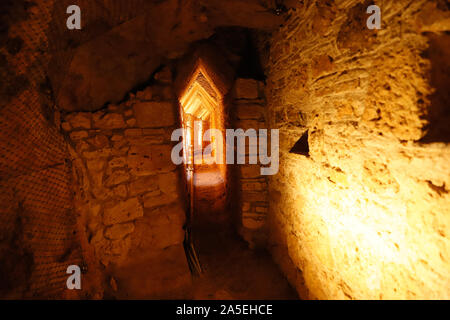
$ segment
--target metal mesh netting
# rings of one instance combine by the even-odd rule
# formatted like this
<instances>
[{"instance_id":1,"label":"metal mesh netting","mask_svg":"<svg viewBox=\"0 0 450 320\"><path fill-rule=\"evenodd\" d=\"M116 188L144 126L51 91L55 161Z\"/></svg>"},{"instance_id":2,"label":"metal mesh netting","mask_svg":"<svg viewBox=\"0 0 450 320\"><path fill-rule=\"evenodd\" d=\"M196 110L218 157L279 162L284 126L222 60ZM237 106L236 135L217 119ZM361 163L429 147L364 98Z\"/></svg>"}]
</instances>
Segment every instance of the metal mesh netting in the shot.
<instances>
[{"instance_id":1,"label":"metal mesh netting","mask_svg":"<svg viewBox=\"0 0 450 320\"><path fill-rule=\"evenodd\" d=\"M0 297L60 298L66 288L66 270L69 265L82 263L82 256L76 233L76 219L73 212L73 193L71 166L65 140L58 129L58 120L55 115L58 108L56 104L59 87L70 65L75 49L80 45L145 12L145 7L153 1L136 0L132 1L106 0L61 1L41 0L30 2L23 0L6 0L0 4L0 147L0 200L2 204L0 211ZM74 3L82 8L83 31L69 31L66 27L66 8Z\"/></svg>"},{"instance_id":2,"label":"metal mesh netting","mask_svg":"<svg viewBox=\"0 0 450 320\"><path fill-rule=\"evenodd\" d=\"M2 205L0 211L0 296L16 298L51 297L60 297L65 285L67 265L81 263L81 253L74 244L76 238L74 217L70 210L71 206L71 172L67 162L67 151L65 143L54 123L54 112L51 99L42 88L46 81L46 67L49 54L45 52L46 42L46 32L52 8L52 1L41 2L34 9L38 14L29 15L25 2L20 1L13 3L4 3L2 9L2 18L8 22L7 30L3 30L0 53L3 60L1 74L2 78L0 120L0 197ZM9 46L12 41L19 44L19 49Z\"/></svg>"},{"instance_id":3,"label":"metal mesh netting","mask_svg":"<svg viewBox=\"0 0 450 320\"><path fill-rule=\"evenodd\" d=\"M0 231L2 235L3 248L2 267L8 279L1 285L14 292L14 297L58 297L65 288L67 279L66 270L68 266L73 264L82 265L81 252L77 242L75 231L75 218L71 209L71 189L70 182L71 170L66 164L53 167L17 177L5 180L0 183L0 200L3 205L0 220Z\"/></svg>"}]
</instances>

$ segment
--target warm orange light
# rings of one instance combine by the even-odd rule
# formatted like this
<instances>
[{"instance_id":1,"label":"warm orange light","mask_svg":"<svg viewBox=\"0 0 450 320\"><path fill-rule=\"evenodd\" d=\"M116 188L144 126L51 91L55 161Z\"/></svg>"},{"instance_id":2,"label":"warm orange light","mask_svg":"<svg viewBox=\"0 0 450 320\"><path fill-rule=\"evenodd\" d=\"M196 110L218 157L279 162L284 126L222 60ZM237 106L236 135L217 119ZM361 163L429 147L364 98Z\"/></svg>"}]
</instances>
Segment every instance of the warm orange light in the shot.
<instances>
[{"instance_id":1,"label":"warm orange light","mask_svg":"<svg viewBox=\"0 0 450 320\"><path fill-rule=\"evenodd\" d=\"M199 121L198 124L198 130L197 137L198 145L202 146L203 137L202 126L202 122Z\"/></svg>"},{"instance_id":2,"label":"warm orange light","mask_svg":"<svg viewBox=\"0 0 450 320\"><path fill-rule=\"evenodd\" d=\"M185 149L189 159L194 159L193 164L201 164L210 163L211 156L215 157L215 152L218 148L217 143L223 143L223 141L219 141L213 137L210 142L212 151L210 155L204 157L203 152L203 146L205 131L212 129L224 130L222 95L220 91L215 85L208 73L207 69L200 60L186 87L179 100L182 110L182 119L190 119L192 122L190 126L184 123L183 125L186 129L186 140ZM218 165L213 169L219 172L220 179L218 181L223 184L226 174L226 165ZM204 181L210 180L212 184L216 184L210 179L205 179Z\"/></svg>"}]
</instances>

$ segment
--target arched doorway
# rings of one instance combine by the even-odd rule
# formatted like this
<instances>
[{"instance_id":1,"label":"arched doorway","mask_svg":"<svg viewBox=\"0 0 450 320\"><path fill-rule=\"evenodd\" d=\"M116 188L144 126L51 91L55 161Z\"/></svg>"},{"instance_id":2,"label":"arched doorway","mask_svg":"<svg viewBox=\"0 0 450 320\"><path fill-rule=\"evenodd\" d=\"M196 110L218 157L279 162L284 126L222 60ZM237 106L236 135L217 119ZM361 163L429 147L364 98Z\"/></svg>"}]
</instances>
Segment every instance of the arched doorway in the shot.
<instances>
[{"instance_id":1,"label":"arched doorway","mask_svg":"<svg viewBox=\"0 0 450 320\"><path fill-rule=\"evenodd\" d=\"M184 143L183 154L185 161L185 170L191 210L196 213L191 215L191 222L196 225L215 224L225 223L229 218L226 214L226 196L227 170L225 162L224 145L225 120L223 102L223 95L214 83L201 59L199 59L194 71L179 99L181 120L184 131Z\"/></svg>"}]
</instances>

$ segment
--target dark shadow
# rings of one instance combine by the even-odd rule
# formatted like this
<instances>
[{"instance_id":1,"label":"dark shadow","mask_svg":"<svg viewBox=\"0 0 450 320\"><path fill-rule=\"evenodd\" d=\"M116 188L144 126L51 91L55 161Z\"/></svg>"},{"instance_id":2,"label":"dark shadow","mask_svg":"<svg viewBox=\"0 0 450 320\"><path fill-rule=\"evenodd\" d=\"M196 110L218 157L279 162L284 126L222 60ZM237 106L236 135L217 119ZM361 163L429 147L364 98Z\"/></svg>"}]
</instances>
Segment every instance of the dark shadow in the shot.
<instances>
[{"instance_id":1,"label":"dark shadow","mask_svg":"<svg viewBox=\"0 0 450 320\"><path fill-rule=\"evenodd\" d=\"M308 129L294 145L289 152L291 153L303 155L309 157L309 153L308 134Z\"/></svg>"},{"instance_id":2,"label":"dark shadow","mask_svg":"<svg viewBox=\"0 0 450 320\"><path fill-rule=\"evenodd\" d=\"M434 90L430 97L430 105L426 117L428 124L426 128L427 133L419 142L425 143L440 142L450 142L450 62L448 58L450 55L450 34L448 32L441 34L427 34L429 41L429 48L421 55L425 58L429 59L431 63L430 77L429 81ZM418 104L424 103L423 99L419 99Z\"/></svg>"}]
</instances>

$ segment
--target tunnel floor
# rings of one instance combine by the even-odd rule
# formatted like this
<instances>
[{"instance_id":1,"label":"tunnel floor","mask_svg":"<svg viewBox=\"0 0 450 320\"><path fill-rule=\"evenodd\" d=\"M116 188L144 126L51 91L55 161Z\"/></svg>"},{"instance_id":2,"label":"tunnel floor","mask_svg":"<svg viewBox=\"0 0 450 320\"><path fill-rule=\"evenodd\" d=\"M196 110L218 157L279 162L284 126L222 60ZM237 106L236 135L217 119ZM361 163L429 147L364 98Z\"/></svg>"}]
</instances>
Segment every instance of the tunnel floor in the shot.
<instances>
[{"instance_id":1,"label":"tunnel floor","mask_svg":"<svg viewBox=\"0 0 450 320\"><path fill-rule=\"evenodd\" d=\"M220 173L217 165L195 165L194 182L195 189L194 194L195 203L194 208L195 212L193 221L192 223L196 225L203 225L208 226L214 224L227 224L227 220L229 220L229 215L226 211L226 187L225 182Z\"/></svg>"},{"instance_id":2,"label":"tunnel floor","mask_svg":"<svg viewBox=\"0 0 450 320\"><path fill-rule=\"evenodd\" d=\"M206 229L197 229L193 230L194 241L203 270L203 274L199 277L193 277L192 299L298 299L297 294L282 275L266 250L250 250L247 244L235 234L229 231L222 231L210 227Z\"/></svg>"}]
</instances>

